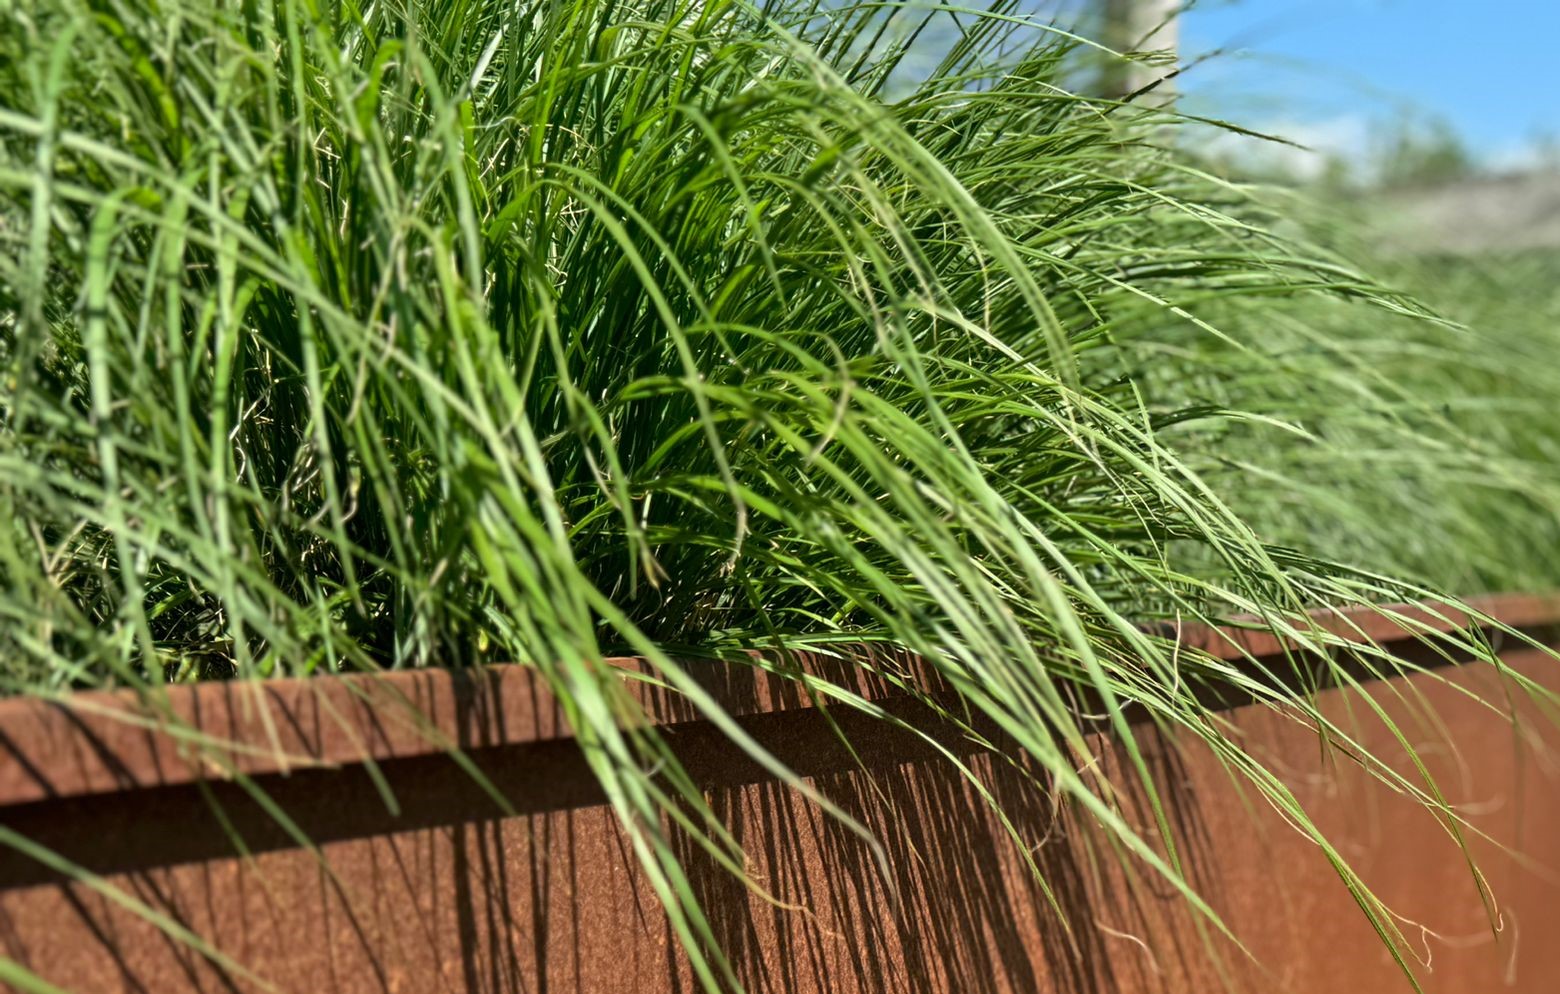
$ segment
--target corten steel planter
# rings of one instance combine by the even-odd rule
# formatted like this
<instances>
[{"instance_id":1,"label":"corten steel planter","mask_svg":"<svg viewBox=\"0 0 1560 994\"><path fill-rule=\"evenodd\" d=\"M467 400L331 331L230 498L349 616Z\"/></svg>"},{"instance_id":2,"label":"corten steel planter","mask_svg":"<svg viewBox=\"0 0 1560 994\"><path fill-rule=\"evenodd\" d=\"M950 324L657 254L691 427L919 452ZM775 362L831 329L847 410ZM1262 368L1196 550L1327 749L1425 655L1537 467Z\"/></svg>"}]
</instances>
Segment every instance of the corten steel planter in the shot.
<instances>
[{"instance_id":1,"label":"corten steel planter","mask_svg":"<svg viewBox=\"0 0 1560 994\"><path fill-rule=\"evenodd\" d=\"M201 761L121 694L81 694L63 704L20 699L0 703L0 824L44 844L286 992L686 992L694 986L660 909L552 701L523 668L175 688L170 705L187 726L225 744L222 764ZM1139 728L1189 876L1250 952L1215 934L1161 880L1114 855L1082 818L1061 813L1033 782L949 734L943 737L988 782L1035 856L1070 927L1049 904L1000 825L955 771L916 736L832 711L860 753L863 770L797 688L744 668L711 667L711 687L753 736L872 828L888 851L886 877L864 845L747 760L676 700L639 683L645 703L750 855L750 872L780 903L764 902L690 849L693 883L750 991L1142 992L1217 989L1312 992L1409 989L1323 856L1203 749ZM1516 724L1463 691L1505 700L1495 668L1472 664L1367 685L1364 691L1397 719L1449 797L1482 833L1470 845L1503 917L1492 935L1476 884L1445 830L1418 802L1391 793L1307 729L1269 709L1235 706L1222 714L1245 746L1277 771L1369 885L1396 910L1429 969L1419 974L1431 992L1560 991L1560 793L1546 744L1560 741L1549 719L1518 700ZM0 852L0 952L68 991L164 994L265 990L235 967L220 967L90 886L7 849ZM1560 603L1504 596L1479 606L1549 645L1560 644ZM1268 636L1194 629L1181 637L1234 659L1231 637L1257 656L1276 660L1285 648ZM312 852L217 768L242 770L318 848ZM1560 668L1536 649L1509 647L1506 665L1557 687ZM929 721L916 705L852 672L836 673L916 723ZM1360 720L1365 747L1386 758L1404 754L1380 721ZM1340 631L1357 621L1404 653L1416 646L1390 623L1333 616ZM1360 696L1327 689L1317 699L1346 723L1363 711ZM456 745L508 801L509 814L444 750ZM1092 743L1106 769L1121 767L1121 750L1104 734ZM1123 806L1145 830L1151 825L1141 797L1125 796ZM375 781L389 785L399 809L391 813Z\"/></svg>"}]
</instances>

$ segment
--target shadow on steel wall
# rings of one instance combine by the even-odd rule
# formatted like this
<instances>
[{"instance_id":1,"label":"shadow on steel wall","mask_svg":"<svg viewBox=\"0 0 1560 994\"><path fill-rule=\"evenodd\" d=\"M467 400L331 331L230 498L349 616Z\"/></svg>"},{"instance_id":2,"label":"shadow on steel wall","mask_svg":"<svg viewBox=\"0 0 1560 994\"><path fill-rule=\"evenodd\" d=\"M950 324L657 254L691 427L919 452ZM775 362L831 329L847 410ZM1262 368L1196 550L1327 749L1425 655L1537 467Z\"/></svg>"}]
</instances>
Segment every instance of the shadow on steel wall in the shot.
<instances>
[{"instance_id":1,"label":"shadow on steel wall","mask_svg":"<svg viewBox=\"0 0 1560 994\"><path fill-rule=\"evenodd\" d=\"M1173 978L1160 964L1166 958L1198 966L1190 975L1202 975L1204 958L1223 954L1216 944L1204 945L1195 927L1157 936L1153 947L1143 943L1167 915L1180 918L1179 894L1152 872L1129 872L1084 815L1057 800L1041 770L983 755L965 755L967 766L1008 820L1016 839L952 763L877 764L869 751L864 770L820 776L818 788L869 829L885 850L888 872L882 873L869 844L838 822L829 820L792 792L771 784L717 796L717 811L749 853L749 873L769 889L776 903L751 898L742 882L719 868L696 847L684 846L701 903L715 910L714 929L746 989L760 994L839 990L941 990L988 994L1004 991L1062 991L1079 994L1158 989ZM1173 788L1160 793L1184 866L1212 866L1210 845L1186 796ZM1154 824L1140 786L1119 768L1112 770L1124 811L1134 824L1152 834ZM1183 782L1175 750L1148 748L1161 784ZM1202 875L1197 888L1217 903L1218 880Z\"/></svg>"},{"instance_id":2,"label":"shadow on steel wall","mask_svg":"<svg viewBox=\"0 0 1560 994\"><path fill-rule=\"evenodd\" d=\"M1254 931L1258 967L1193 911L1165 879L1121 853L1077 805L1058 805L1041 770L1003 760L946 726L936 742L842 711L793 708L795 685L747 668L711 667L711 686L754 736L870 829L886 857L769 776L677 701L650 702L687 769L747 854L746 873L769 894L760 898L684 835L676 840L691 886L744 987L758 994L816 991L1132 992L1219 989L1322 991L1352 979L1361 990L1398 975L1319 853L1233 781L1207 748L1178 746L1144 724L1137 731L1179 859L1192 885L1243 939ZM0 952L67 990L147 992L276 990L331 994L692 991L698 989L631 849L574 742L557 738L506 745L503 722L480 722L499 731L460 742L477 778L440 753L228 782L198 782L0 805L0 824L49 848L93 879L8 851L0 853ZM1469 884L1439 826L1410 799L1371 800L1370 776L1319 755L1316 734L1267 711L1231 711L1229 728L1297 785L1303 802L1330 810L1328 825L1408 907L1429 904L1451 916L1436 935L1460 926ZM1526 792L1527 802L1478 815L1496 837L1536 840L1535 859L1560 866L1560 793L1515 746L1507 722L1438 682L1415 689L1480 762L1476 784L1449 755L1435 762L1469 797ZM1153 840L1153 808L1119 746L1091 736L1095 756L1073 759L1111 788L1124 818ZM1555 884L1492 848L1479 854L1534 935L1559 907ZM1531 943L1517 990L1540 991L1560 970L1554 944ZM1490 965L1453 949L1441 978L1485 977ZM939 747L959 758L1006 815L1015 838ZM922 731L935 727L921 704L902 699L885 705ZM488 707L480 687L455 679L461 707ZM0 762L26 756L0 724ZM213 961L175 933L198 934L224 957ZM501 815L488 787L507 798L512 813ZM1487 679L1471 666L1454 681Z\"/></svg>"}]
</instances>

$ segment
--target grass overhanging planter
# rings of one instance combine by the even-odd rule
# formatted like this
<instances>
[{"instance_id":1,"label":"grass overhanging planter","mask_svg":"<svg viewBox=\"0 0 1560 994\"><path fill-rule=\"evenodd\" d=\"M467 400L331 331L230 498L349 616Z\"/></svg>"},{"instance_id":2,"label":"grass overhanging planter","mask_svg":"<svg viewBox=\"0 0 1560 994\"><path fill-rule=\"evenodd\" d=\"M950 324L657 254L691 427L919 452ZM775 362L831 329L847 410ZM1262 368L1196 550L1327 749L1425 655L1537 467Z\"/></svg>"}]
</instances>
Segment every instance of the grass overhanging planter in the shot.
<instances>
[{"instance_id":1,"label":"grass overhanging planter","mask_svg":"<svg viewBox=\"0 0 1560 994\"><path fill-rule=\"evenodd\" d=\"M557 704L527 667L170 688L162 709L122 693L0 703L0 825L49 845L70 871L10 851L0 858L0 945L15 962L69 991L309 990L329 994L399 990L680 990L695 981ZM853 679L861 695L934 737L845 714L838 729L786 679L721 667L703 681L753 736L879 834L888 856L885 874L870 850L741 753L675 694L631 680L694 779L743 842L767 900L691 853L692 881L749 991L1181 990L1226 979L1233 990L1380 989L1403 982L1321 853L1274 815L1244 808L1215 755L1170 734L1147 745L1194 879L1246 946L1213 939L1177 897L1094 850L1109 839L895 687L806 655L791 662L826 679ZM1544 722L1526 742L1475 699L1502 684L1493 668L1443 658L1418 675L1317 694L1323 712L1342 715L1368 696L1410 722L1433 712L1444 724L1416 745L1468 812L1485 885L1500 895L1504 929L1476 942L1480 889L1433 817L1346 760L1317 753L1315 732L1268 708L1248 705L1221 714L1254 752L1280 768L1364 874L1423 934L1427 990L1547 992L1560 955L1539 937L1560 918L1560 885L1531 868L1560 858L1560 803L1544 753L1558 738ZM938 750L970 762L1015 817L1057 894L1057 909L1035 884L1002 827ZM1479 602L1491 617L1543 645L1560 644L1560 599L1501 597ZM1180 641L1242 664L1279 664L1286 647L1261 632L1191 628ZM1512 639L1504 664L1555 686L1554 660L1546 651ZM1409 624L1448 628L1469 620L1434 604L1402 612ZM1412 657L1417 635L1374 618L1369 635ZM1090 736L1099 764L1119 768L1129 760L1107 730ZM1123 803L1146 828L1154 819L1140 794ZM1321 622L1353 639L1363 634L1341 615ZM179 928L207 938L205 954L182 943ZM1362 740L1393 756L1382 729ZM287 812L283 825L256 798ZM1272 901L1283 914L1252 913Z\"/></svg>"},{"instance_id":2,"label":"grass overhanging planter","mask_svg":"<svg viewBox=\"0 0 1560 994\"><path fill-rule=\"evenodd\" d=\"M703 684L709 668L830 705L808 713L853 757L878 736L904 735L944 763L937 790L952 829L987 811L1052 913L1065 917L1067 881L1109 879L1179 897L1213 941L1227 925L1197 889L1153 744L1170 732L1215 755L1234 795L1271 807L1325 854L1392 962L1412 973L1419 932L1370 889L1291 785L1220 715L1230 699L1265 701L1425 812L1468 854L1483 843L1409 733L1433 711L1329 713L1315 685L1414 676L1436 656L1493 660L1511 647L1452 626L1402 654L1400 639L1348 641L1306 611L1327 604L1371 632L1382 602L1440 602L1434 589L1513 589L1501 570L1509 522L1550 522L1560 503L1550 436L1525 428L1548 404L1494 404L1485 355L1327 251L1272 233L1285 219L1159 140L1180 125L1174 116L1085 95L1086 45L1003 0L982 11L664 0L407 0L401 3L41 0L0 9L0 685L22 714L67 691L130 687L156 700L163 682L304 677L515 661L550 701L611 827L616 886L665 908L663 949L705 990L738 988L761 942L708 911L745 886L788 908L786 880L754 872L753 834L700 779L711 768L778 783L816 811L818 838L894 867L878 822L816 787L792 741ZM147 801L118 843L58 840L87 864L153 841L303 854L317 887L350 889L313 859L339 827L300 815L338 784L306 774L268 784L186 785ZM1154 627L1247 616L1308 663L1242 666L1187 650ZM139 880L127 906L193 965L233 936L158 910L159 882ZM458 920L460 936L502 935L500 957L456 965L467 986L510 984L512 894ZM1088 860L1045 868L1024 834L1063 809L1098 825ZM208 794L265 810L268 828L221 819L189 834L159 804ZM1436 357L1423 390L1360 361L1379 314L1402 319L1383 354ZM1488 715L1553 712L1554 692L1522 670L1473 702ZM364 763L339 815L362 828L388 803L391 783ZM688 714L671 726L608 659L627 655ZM408 758L438 790L480 790L498 774ZM6 859L68 871L39 838L5 827ZM393 942L331 905L316 924L375 950ZM370 882L416 878L399 854L369 847ZM988 788L1006 773L1045 789L1038 812ZM865 901L877 885L852 856L832 878ZM842 658L827 677L788 666L780 649ZM913 721L858 690L884 681L906 692ZM1361 718L1411 759L1396 766L1355 735ZM1074 953L1115 926L1043 930ZM28 984L20 947L0 961L9 983ZM475 677L392 674L386 681L452 685ZM429 860L493 858L439 842ZM234 762L221 741L196 740L210 764ZM949 740L986 750L984 778ZM1428 519L1414 505L1431 492L1448 513ZM369 959L364 983L400 982ZM1102 728L1118 761L1093 761ZM1317 335L1320 308L1346 331ZM915 934L939 935L938 903ZM1519 585L1546 585L1540 562Z\"/></svg>"}]
</instances>

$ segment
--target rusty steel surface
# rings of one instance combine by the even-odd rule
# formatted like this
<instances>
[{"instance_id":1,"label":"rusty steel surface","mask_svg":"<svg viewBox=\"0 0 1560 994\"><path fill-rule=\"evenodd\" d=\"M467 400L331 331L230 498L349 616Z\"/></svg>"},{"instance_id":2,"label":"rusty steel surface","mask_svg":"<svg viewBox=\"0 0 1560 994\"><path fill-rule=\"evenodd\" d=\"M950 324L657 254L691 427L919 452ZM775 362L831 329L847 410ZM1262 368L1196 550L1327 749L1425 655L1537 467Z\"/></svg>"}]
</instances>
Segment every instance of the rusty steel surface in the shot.
<instances>
[{"instance_id":1,"label":"rusty steel surface","mask_svg":"<svg viewBox=\"0 0 1560 994\"><path fill-rule=\"evenodd\" d=\"M84 881L0 846L0 952L63 989L80 992L652 992L696 989L658 904L556 706L528 669L502 667L476 673L427 672L175 688L159 707L178 717L179 736L161 729L145 706L116 693L0 702L0 822L93 875ZM692 885L749 991L1135 992L1209 990L1323 992L1410 990L1318 846L1299 835L1250 787L1242 789L1207 746L1137 728L1183 867L1235 938L1223 937L1153 872L1120 858L1088 820L1057 804L1031 778L950 733L939 740L969 762L1012 820L1022 851L959 773L916 735L837 710L823 716L788 682L746 667L710 667L704 683L752 735L873 831L888 855L885 873L866 845L735 750L680 699L640 682L636 693L748 854L748 871L771 898L759 898L690 844L684 854ZM1409 771L1401 734L1472 829L1466 834L1500 927L1492 930L1481 890L1446 829L1417 800L1394 793L1287 713L1253 706L1223 712L1229 733L1274 771L1363 879L1400 915L1427 992L1560 991L1560 778L1552 756L1560 728L1488 665L1468 664L1316 698L1362 748ZM1494 598L1475 605L1508 625L1560 645L1560 607L1545 598ZM1155 824L1117 741L1102 735L1090 741L1100 767L1122 788L1123 813L1147 835ZM812 656L801 660L926 728L929 716L890 684ZM1179 637L1228 658L1275 656L1286 647L1261 633L1185 627ZM1554 657L1508 638L1503 663L1539 683L1560 688ZM1405 639L1399 628L1349 613L1316 618L1346 638ZM1403 612L1408 625L1463 628L1471 619L1425 606ZM509 801L509 814L445 750L454 747ZM208 941L215 959L169 933L184 929ZM1022 856L1027 850L1052 893L1047 897Z\"/></svg>"}]
</instances>

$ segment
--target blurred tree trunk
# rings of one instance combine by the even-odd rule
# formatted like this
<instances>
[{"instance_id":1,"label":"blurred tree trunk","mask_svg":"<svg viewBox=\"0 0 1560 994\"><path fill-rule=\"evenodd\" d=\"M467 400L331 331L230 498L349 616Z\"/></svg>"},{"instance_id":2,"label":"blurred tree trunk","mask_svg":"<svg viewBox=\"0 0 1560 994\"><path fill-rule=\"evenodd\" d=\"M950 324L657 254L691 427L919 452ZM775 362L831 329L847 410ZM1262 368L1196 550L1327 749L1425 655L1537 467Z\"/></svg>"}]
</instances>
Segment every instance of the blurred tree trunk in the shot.
<instances>
[{"instance_id":1,"label":"blurred tree trunk","mask_svg":"<svg viewBox=\"0 0 1560 994\"><path fill-rule=\"evenodd\" d=\"M1178 13L1183 5L1182 0L1104 0L1104 22L1102 39L1105 44L1123 53L1157 53L1157 57L1146 60L1117 61L1107 70L1106 91L1108 96L1119 99L1130 95L1160 80L1164 80L1143 100L1159 105L1169 104L1174 99L1174 81L1166 78L1175 71L1178 40Z\"/></svg>"}]
</instances>

